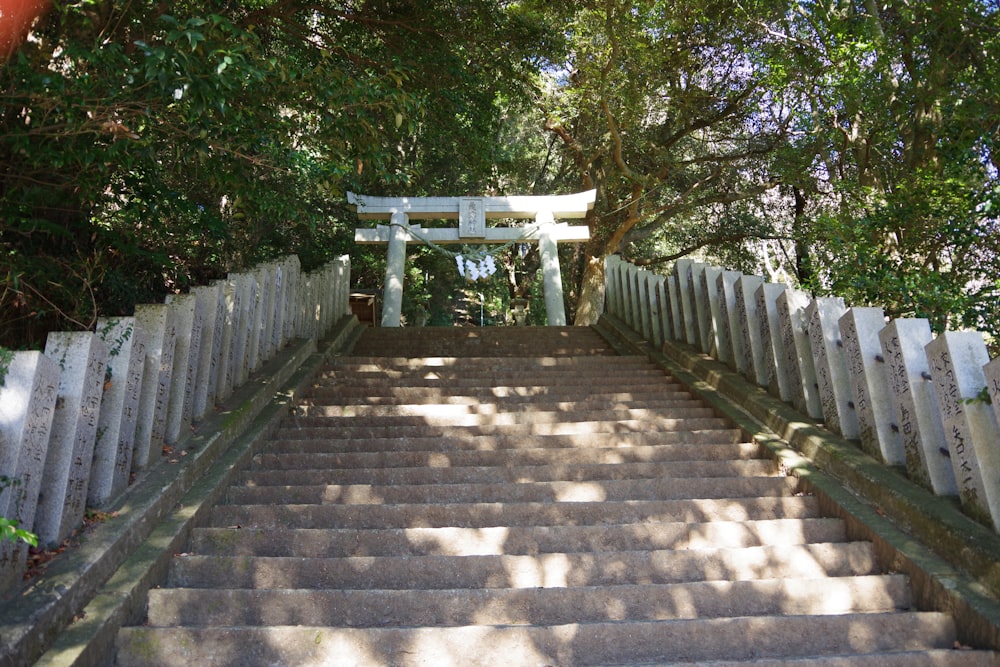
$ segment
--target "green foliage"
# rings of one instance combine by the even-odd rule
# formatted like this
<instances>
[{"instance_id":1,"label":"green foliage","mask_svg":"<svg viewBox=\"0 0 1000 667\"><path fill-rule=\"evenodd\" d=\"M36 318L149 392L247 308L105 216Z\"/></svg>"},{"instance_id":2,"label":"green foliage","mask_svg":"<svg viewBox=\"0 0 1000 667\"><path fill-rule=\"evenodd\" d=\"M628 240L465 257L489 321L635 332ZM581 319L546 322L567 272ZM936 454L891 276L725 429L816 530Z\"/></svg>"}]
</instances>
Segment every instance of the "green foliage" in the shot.
<instances>
[{"instance_id":1,"label":"green foliage","mask_svg":"<svg viewBox=\"0 0 1000 667\"><path fill-rule=\"evenodd\" d=\"M7 541L15 542L21 540L30 545L38 547L38 536L31 532L18 527L19 525L18 521L10 519L0 516L0 542ZM20 484L20 480L9 478L5 476L0 476L0 490Z\"/></svg>"},{"instance_id":2,"label":"green foliage","mask_svg":"<svg viewBox=\"0 0 1000 667\"><path fill-rule=\"evenodd\" d=\"M129 314L135 303L160 300L165 294L287 252L298 252L306 270L352 248L354 218L343 202L346 190L384 192L406 187L414 194L430 187L479 189L495 181L487 148L499 131L503 114L525 90L537 29L499 3L378 3L298 2L118 3L106 1L58 3L30 40L0 71L0 220L0 248L6 269L0 277L0 342L15 347L38 346L48 329L91 328L98 315ZM465 183L446 175L426 176L448 162L451 150L452 175L463 173ZM419 146L440 147L432 155Z\"/></svg>"}]
</instances>

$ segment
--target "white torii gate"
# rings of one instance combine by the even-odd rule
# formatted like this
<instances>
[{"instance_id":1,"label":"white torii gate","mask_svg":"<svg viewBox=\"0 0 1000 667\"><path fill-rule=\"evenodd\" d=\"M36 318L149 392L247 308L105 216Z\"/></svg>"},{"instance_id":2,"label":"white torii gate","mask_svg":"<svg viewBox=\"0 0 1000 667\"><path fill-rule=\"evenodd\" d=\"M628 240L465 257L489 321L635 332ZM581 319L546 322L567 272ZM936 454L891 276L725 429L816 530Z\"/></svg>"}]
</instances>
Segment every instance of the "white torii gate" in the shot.
<instances>
[{"instance_id":1,"label":"white torii gate","mask_svg":"<svg viewBox=\"0 0 1000 667\"><path fill-rule=\"evenodd\" d=\"M561 326L566 324L561 277L557 248L557 242L581 242L589 240L589 227L555 223L555 218L583 218L594 205L596 190L569 195L490 197L380 197L347 193L349 204L356 206L359 219L390 219L390 224L355 231L355 241L364 244L387 243L388 247L381 327L400 327L400 322L407 242L432 242L436 244L489 244L519 242L538 242L541 259L545 303L548 325ZM424 228L409 223L410 219L457 219L459 228ZM486 227L486 220L490 218L534 219L534 223L523 227Z\"/></svg>"}]
</instances>

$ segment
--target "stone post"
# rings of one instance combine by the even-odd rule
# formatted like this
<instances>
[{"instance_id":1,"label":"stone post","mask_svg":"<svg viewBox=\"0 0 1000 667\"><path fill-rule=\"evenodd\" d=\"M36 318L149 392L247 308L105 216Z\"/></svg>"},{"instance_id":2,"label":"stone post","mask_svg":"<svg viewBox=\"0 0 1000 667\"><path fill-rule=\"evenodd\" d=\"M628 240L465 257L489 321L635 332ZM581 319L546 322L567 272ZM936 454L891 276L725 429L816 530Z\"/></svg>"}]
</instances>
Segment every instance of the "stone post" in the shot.
<instances>
[{"instance_id":1,"label":"stone post","mask_svg":"<svg viewBox=\"0 0 1000 667\"><path fill-rule=\"evenodd\" d=\"M705 265L701 273L698 288L701 294L701 300L705 305L706 315L702 332L703 341L706 346L705 353L721 361L725 361L725 353L721 351L721 310L718 296L717 281L722 272L720 268L713 266Z\"/></svg>"},{"instance_id":2,"label":"stone post","mask_svg":"<svg viewBox=\"0 0 1000 667\"><path fill-rule=\"evenodd\" d=\"M618 303L619 294L618 290L619 286L617 275L618 268L620 264L620 258L616 255L606 255L605 260L605 311L610 314L620 318L620 313Z\"/></svg>"},{"instance_id":3,"label":"stone post","mask_svg":"<svg viewBox=\"0 0 1000 667\"><path fill-rule=\"evenodd\" d=\"M647 289L649 301L650 313L650 323L651 327L650 334L652 342L657 349L662 345L666 338L664 331L663 303L661 297L663 290L663 277L656 274L650 273L647 278Z\"/></svg>"},{"instance_id":4,"label":"stone post","mask_svg":"<svg viewBox=\"0 0 1000 667\"><path fill-rule=\"evenodd\" d=\"M536 222L541 228L538 241L543 277L543 288L548 326L563 326L567 325L557 243L551 232L551 227L554 222L553 213L545 211L541 211L536 214Z\"/></svg>"},{"instance_id":5,"label":"stone post","mask_svg":"<svg viewBox=\"0 0 1000 667\"><path fill-rule=\"evenodd\" d=\"M894 396L896 427L901 437L908 477L939 495L957 495L958 491L947 448L941 447L946 440L941 420L936 393L932 383L925 348L933 339L928 319L895 319L879 332L880 343L888 372L889 386Z\"/></svg>"},{"instance_id":6,"label":"stone post","mask_svg":"<svg viewBox=\"0 0 1000 667\"><path fill-rule=\"evenodd\" d=\"M858 426L856 414L851 407L850 381L843 352L843 344L840 337L839 320L846 311L843 299L836 297L815 298L806 309L806 318L822 410L826 426L830 430L846 438L858 438Z\"/></svg>"},{"instance_id":7,"label":"stone post","mask_svg":"<svg viewBox=\"0 0 1000 667\"><path fill-rule=\"evenodd\" d=\"M804 319L806 308L811 300L803 291L787 289L778 297L776 305L781 333L782 345L785 355L785 365L786 381L791 393L793 405L800 411L815 419L822 419L822 409L820 403L814 364Z\"/></svg>"},{"instance_id":8,"label":"stone post","mask_svg":"<svg viewBox=\"0 0 1000 667\"><path fill-rule=\"evenodd\" d=\"M879 333L885 326L886 322L882 308L850 308L839 320L845 359L850 377L851 394L859 426L859 436L863 449L876 458L889 465L905 465L905 457L898 431L892 431L895 411L886 376L886 369L879 341Z\"/></svg>"},{"instance_id":9,"label":"stone post","mask_svg":"<svg viewBox=\"0 0 1000 667\"><path fill-rule=\"evenodd\" d=\"M1000 357L994 359L983 367L984 374L987 380L988 393L991 399L991 404L998 422L1000 422Z\"/></svg>"},{"instance_id":10,"label":"stone post","mask_svg":"<svg viewBox=\"0 0 1000 667\"><path fill-rule=\"evenodd\" d=\"M338 319L346 315L351 315L350 296L351 268L349 255L342 255L337 261L337 280L339 299L339 306L337 314Z\"/></svg>"},{"instance_id":11,"label":"stone post","mask_svg":"<svg viewBox=\"0 0 1000 667\"><path fill-rule=\"evenodd\" d=\"M134 470L147 468L152 455L158 455L164 442L176 340L176 329L169 317L170 307L164 304L138 304L135 308L135 317L140 326L147 332L148 341L138 413L132 466Z\"/></svg>"},{"instance_id":12,"label":"stone post","mask_svg":"<svg viewBox=\"0 0 1000 667\"><path fill-rule=\"evenodd\" d=\"M943 424L963 508L971 516L1000 530L1000 433L995 416L989 406L977 400L986 382L982 369L989 359L982 334L975 331L944 332L927 345L925 349L938 400Z\"/></svg>"},{"instance_id":13,"label":"stone post","mask_svg":"<svg viewBox=\"0 0 1000 667\"><path fill-rule=\"evenodd\" d=\"M34 523L60 381L60 370L57 363L37 351L15 352L0 385L0 473L11 479L12 484L0 488L0 516L17 521L20 528L30 530ZM7 590L21 581L27 554L27 545L22 542L1 541L0 546L0 591Z\"/></svg>"},{"instance_id":14,"label":"stone post","mask_svg":"<svg viewBox=\"0 0 1000 667\"><path fill-rule=\"evenodd\" d=\"M226 281L214 280L209 284L210 292L213 296L213 302L208 305L215 311L209 315L213 323L211 339L211 348L205 400L205 410L202 417L210 411L218 400L222 399L225 373L225 367L228 363L229 349L231 342L231 319L229 319L229 310L231 306L231 293L227 293Z\"/></svg>"},{"instance_id":15,"label":"stone post","mask_svg":"<svg viewBox=\"0 0 1000 667\"><path fill-rule=\"evenodd\" d=\"M258 266L249 273L250 293L247 327L247 377L258 370L262 363L262 358L264 351L261 346L264 325L266 301L266 288L264 284L265 278L262 268Z\"/></svg>"},{"instance_id":16,"label":"stone post","mask_svg":"<svg viewBox=\"0 0 1000 667\"><path fill-rule=\"evenodd\" d=\"M383 296L381 327L399 327L401 323L401 311L405 270L408 217L404 212L393 212L391 218ZM327 290L332 286L326 285Z\"/></svg>"},{"instance_id":17,"label":"stone post","mask_svg":"<svg viewBox=\"0 0 1000 667\"><path fill-rule=\"evenodd\" d=\"M652 274L646 270L641 270L638 274L638 291L640 307L640 327L643 338L648 341L653 340L653 308L654 306L652 296Z\"/></svg>"},{"instance_id":18,"label":"stone post","mask_svg":"<svg viewBox=\"0 0 1000 667\"><path fill-rule=\"evenodd\" d=\"M720 332L720 361L724 361L734 370L744 375L746 374L747 361L739 326L739 319L735 293L735 286L742 275L739 271L723 271L716 281L716 287L719 303L721 323Z\"/></svg>"},{"instance_id":19,"label":"stone post","mask_svg":"<svg viewBox=\"0 0 1000 667\"><path fill-rule=\"evenodd\" d=\"M248 274L230 273L227 280L232 289L233 296L232 315L232 329L229 366L229 374L226 379L226 387L230 392L245 383L247 375L247 367L246 363L249 333L249 322L252 292L252 279Z\"/></svg>"},{"instance_id":20,"label":"stone post","mask_svg":"<svg viewBox=\"0 0 1000 667\"><path fill-rule=\"evenodd\" d=\"M97 333L108 348L110 377L104 388L87 499L90 506L101 507L127 487L132 465L132 458L147 344L147 336L134 317L100 318L97 323Z\"/></svg>"},{"instance_id":21,"label":"stone post","mask_svg":"<svg viewBox=\"0 0 1000 667\"><path fill-rule=\"evenodd\" d=\"M692 291L692 268L693 260L687 259L679 259L675 262L674 269L678 294L678 302L683 334L684 335L678 339L696 347L699 339L694 299Z\"/></svg>"},{"instance_id":22,"label":"stone post","mask_svg":"<svg viewBox=\"0 0 1000 667\"><path fill-rule=\"evenodd\" d=\"M771 394L789 403L792 397L785 368L787 358L782 345L781 330L777 312L777 299L787 289L787 285L780 283L763 283L757 289L755 296L760 332L760 343L763 351L767 382L765 386Z\"/></svg>"},{"instance_id":23,"label":"stone post","mask_svg":"<svg viewBox=\"0 0 1000 667\"><path fill-rule=\"evenodd\" d=\"M633 264L628 263L624 266L623 275L623 293L625 301L624 320L631 328L635 329L637 320L638 307L637 303L638 299L635 287L635 276L638 270Z\"/></svg>"},{"instance_id":24,"label":"stone post","mask_svg":"<svg viewBox=\"0 0 1000 667\"><path fill-rule=\"evenodd\" d=\"M703 262L693 262L690 266L690 283L688 287L692 295L695 318L694 323L696 335L694 345L702 352L707 354L710 352L711 322L710 308L702 287L704 272L707 267Z\"/></svg>"},{"instance_id":25,"label":"stone post","mask_svg":"<svg viewBox=\"0 0 1000 667\"><path fill-rule=\"evenodd\" d=\"M197 356L193 344L191 352L191 360L194 371L194 383L192 396L191 415L192 421L199 422L204 418L210 406L209 393L214 368L213 359L216 353L214 349L217 342L215 333L216 325L217 306L221 298L221 293L217 286L198 286L191 289L191 293L195 296L195 312L193 332L193 339L197 337Z\"/></svg>"},{"instance_id":26,"label":"stone post","mask_svg":"<svg viewBox=\"0 0 1000 667\"><path fill-rule=\"evenodd\" d=\"M743 275L734 285L739 331L745 353L746 378L762 387L767 387L767 366L765 360L764 348L760 336L760 318L757 312L756 290L763 285L763 278L757 276Z\"/></svg>"},{"instance_id":27,"label":"stone post","mask_svg":"<svg viewBox=\"0 0 1000 667\"><path fill-rule=\"evenodd\" d=\"M166 302L170 310L170 319L176 331L176 336L165 439L168 444L174 445L190 430L192 419L193 396L199 355L200 325L196 326L195 307L197 298L192 294L168 295Z\"/></svg>"},{"instance_id":28,"label":"stone post","mask_svg":"<svg viewBox=\"0 0 1000 667\"><path fill-rule=\"evenodd\" d=\"M34 527L41 543L49 546L58 544L81 522L85 508L103 389L105 381L108 349L98 336L89 332L50 332L47 337L45 355L55 361L61 368L58 394L46 458Z\"/></svg>"},{"instance_id":29,"label":"stone post","mask_svg":"<svg viewBox=\"0 0 1000 667\"><path fill-rule=\"evenodd\" d=\"M674 339L673 322L671 311L671 306L668 291L667 278L661 275L657 275L656 284L655 286L659 309L661 340L657 343L660 347L665 342Z\"/></svg>"},{"instance_id":30,"label":"stone post","mask_svg":"<svg viewBox=\"0 0 1000 667\"><path fill-rule=\"evenodd\" d=\"M666 281L666 288L668 299L668 306L671 328L673 335L671 339L676 342L681 342L685 340L685 332L682 314L681 300L679 294L678 281L676 275L668 275Z\"/></svg>"}]
</instances>

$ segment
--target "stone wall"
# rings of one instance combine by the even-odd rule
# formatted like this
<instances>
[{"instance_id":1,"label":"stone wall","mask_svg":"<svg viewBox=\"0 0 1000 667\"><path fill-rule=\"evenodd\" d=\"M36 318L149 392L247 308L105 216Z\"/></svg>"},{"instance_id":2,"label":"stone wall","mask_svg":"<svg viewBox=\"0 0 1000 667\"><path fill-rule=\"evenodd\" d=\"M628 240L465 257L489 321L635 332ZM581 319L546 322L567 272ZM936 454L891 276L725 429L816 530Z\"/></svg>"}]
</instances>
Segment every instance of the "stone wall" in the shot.
<instances>
[{"instance_id":1,"label":"stone wall","mask_svg":"<svg viewBox=\"0 0 1000 667\"><path fill-rule=\"evenodd\" d=\"M788 286L685 259L678 260L668 276L658 275L610 256L606 265L606 309L658 347L667 342L684 342L713 357L844 438L857 440L864 451L887 465L900 466L912 480L939 495L958 496L964 512L1000 532L1000 358L990 359L983 335L975 331L949 332L934 336L926 319L887 319L880 308L847 307L841 298L814 298Z\"/></svg>"},{"instance_id":2,"label":"stone wall","mask_svg":"<svg viewBox=\"0 0 1000 667\"><path fill-rule=\"evenodd\" d=\"M0 389L0 475L9 481L0 491L0 514L39 535L40 544L58 544L80 525L86 508L100 508L114 502L135 476L180 442L191 429L293 339L321 339L342 316L349 315L350 263L345 255L311 272L302 273L297 256L289 256L167 298L164 304L138 304L132 317L99 318L95 332L50 332L44 352L16 352L6 368ZM0 593L17 583L25 566L27 544L0 541Z\"/></svg>"}]
</instances>

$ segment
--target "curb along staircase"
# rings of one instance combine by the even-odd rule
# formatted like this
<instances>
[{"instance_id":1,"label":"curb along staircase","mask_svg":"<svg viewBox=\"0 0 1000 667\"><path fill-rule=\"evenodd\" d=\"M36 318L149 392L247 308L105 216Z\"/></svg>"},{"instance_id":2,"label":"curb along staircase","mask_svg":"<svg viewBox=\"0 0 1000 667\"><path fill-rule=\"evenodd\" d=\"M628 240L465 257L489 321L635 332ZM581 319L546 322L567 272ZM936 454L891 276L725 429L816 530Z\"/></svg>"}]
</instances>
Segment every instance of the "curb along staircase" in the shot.
<instances>
[{"instance_id":1,"label":"curb along staircase","mask_svg":"<svg viewBox=\"0 0 1000 667\"><path fill-rule=\"evenodd\" d=\"M723 664L788 665L998 665L992 653L952 650L957 632L949 615L912 610L906 577L881 572L869 544L847 541L842 521L820 517L815 499L797 494L794 479L780 475L775 463L643 357L618 356L593 329L548 327L489 329L368 329L349 356L332 359L308 396L211 515L210 525L196 529L186 552L175 557L166 587L150 591L147 624L119 631L117 665L528 665Z\"/></svg>"}]
</instances>

